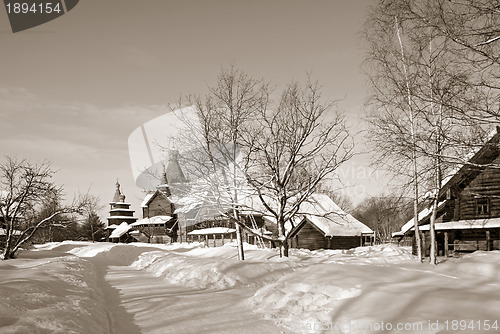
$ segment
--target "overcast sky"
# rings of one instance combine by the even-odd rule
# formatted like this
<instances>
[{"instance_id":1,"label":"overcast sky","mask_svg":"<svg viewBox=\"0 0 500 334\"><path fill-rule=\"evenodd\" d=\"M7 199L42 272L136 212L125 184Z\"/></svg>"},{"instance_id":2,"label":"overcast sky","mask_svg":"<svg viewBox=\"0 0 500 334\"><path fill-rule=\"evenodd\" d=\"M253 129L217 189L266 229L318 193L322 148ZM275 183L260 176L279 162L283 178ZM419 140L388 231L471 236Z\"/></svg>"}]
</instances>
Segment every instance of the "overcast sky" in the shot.
<instances>
[{"instance_id":1,"label":"overcast sky","mask_svg":"<svg viewBox=\"0 0 500 334\"><path fill-rule=\"evenodd\" d=\"M363 58L362 43L358 35L363 23L370 0L327 0L235 1L99 0L82 0L73 10L59 18L35 28L12 34L5 10L0 9L0 146L2 155L11 155L36 161L48 159L57 171L56 182L63 184L70 198L75 192L91 190L106 204L112 199L116 177L120 180L125 194L135 210L140 211L141 190L135 186L130 166L127 141L131 132L145 122L168 112L168 104L176 103L180 96L195 93L203 93L209 84L213 84L222 66L233 64L255 77L263 77L279 86L293 79L303 81L309 72L324 85L323 94L330 99L343 99L338 105L347 115L354 133L362 128L361 118L365 93L365 80L359 69ZM349 188L347 192L357 203L366 195L379 193L381 175L369 175L367 156L360 156L342 169L341 174ZM362 136L357 136L357 151L364 150Z\"/></svg>"}]
</instances>

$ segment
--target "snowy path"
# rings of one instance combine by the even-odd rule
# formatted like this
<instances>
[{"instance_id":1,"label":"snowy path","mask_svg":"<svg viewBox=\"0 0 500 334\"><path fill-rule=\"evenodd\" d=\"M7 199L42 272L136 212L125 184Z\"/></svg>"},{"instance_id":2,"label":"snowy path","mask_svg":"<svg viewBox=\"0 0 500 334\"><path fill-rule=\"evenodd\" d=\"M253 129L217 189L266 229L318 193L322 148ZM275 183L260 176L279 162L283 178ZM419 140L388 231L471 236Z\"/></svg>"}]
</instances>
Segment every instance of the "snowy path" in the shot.
<instances>
[{"instance_id":1,"label":"snowy path","mask_svg":"<svg viewBox=\"0 0 500 334\"><path fill-rule=\"evenodd\" d=\"M108 317L110 324L110 332L120 334L157 333L249 333L286 333L285 330L269 321L262 319L243 303L253 293L240 289L217 290L188 288L169 284L166 280L156 277L151 273L126 266L108 266L104 269L103 264L96 264L100 270L106 269L104 288L105 299L110 307Z\"/></svg>"}]
</instances>

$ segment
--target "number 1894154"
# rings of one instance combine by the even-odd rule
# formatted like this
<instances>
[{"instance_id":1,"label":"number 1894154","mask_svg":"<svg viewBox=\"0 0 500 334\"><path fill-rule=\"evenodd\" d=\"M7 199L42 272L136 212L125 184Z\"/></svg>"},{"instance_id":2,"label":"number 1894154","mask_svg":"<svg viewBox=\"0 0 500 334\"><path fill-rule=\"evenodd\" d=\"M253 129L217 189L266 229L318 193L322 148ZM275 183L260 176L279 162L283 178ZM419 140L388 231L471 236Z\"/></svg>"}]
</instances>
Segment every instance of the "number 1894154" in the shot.
<instances>
[{"instance_id":1,"label":"number 1894154","mask_svg":"<svg viewBox=\"0 0 500 334\"><path fill-rule=\"evenodd\" d=\"M28 14L32 13L35 14L39 14L46 13L44 14L59 13L63 10L62 9L59 2L55 3L35 3L31 4L27 3L6 3L6 7L8 14Z\"/></svg>"}]
</instances>

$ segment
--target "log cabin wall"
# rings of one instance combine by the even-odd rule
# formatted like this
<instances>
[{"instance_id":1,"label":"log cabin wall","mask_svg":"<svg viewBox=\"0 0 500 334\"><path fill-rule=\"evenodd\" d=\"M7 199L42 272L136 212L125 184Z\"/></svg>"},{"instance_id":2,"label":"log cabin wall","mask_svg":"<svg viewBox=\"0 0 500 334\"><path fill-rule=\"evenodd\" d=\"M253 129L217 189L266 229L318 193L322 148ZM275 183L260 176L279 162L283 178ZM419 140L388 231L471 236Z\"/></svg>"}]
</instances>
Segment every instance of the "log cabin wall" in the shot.
<instances>
[{"instance_id":1,"label":"log cabin wall","mask_svg":"<svg viewBox=\"0 0 500 334\"><path fill-rule=\"evenodd\" d=\"M311 250L323 249L327 249L327 241L324 235L308 222L305 222L304 226L298 231L296 235L292 238L291 247L296 248L303 248Z\"/></svg>"},{"instance_id":2,"label":"log cabin wall","mask_svg":"<svg viewBox=\"0 0 500 334\"><path fill-rule=\"evenodd\" d=\"M339 236L327 237L314 226L310 222L306 221L296 234L290 239L290 248L303 248L311 250L324 249L349 249L359 247L362 242L361 236Z\"/></svg>"},{"instance_id":3,"label":"log cabin wall","mask_svg":"<svg viewBox=\"0 0 500 334\"><path fill-rule=\"evenodd\" d=\"M500 169L491 168L487 168L482 172L463 189L460 193L458 199L459 210L458 219L471 219L500 217ZM478 210L478 202L481 198L488 199L489 213L487 214L481 214ZM494 160L493 164L500 164L500 157Z\"/></svg>"},{"instance_id":4,"label":"log cabin wall","mask_svg":"<svg viewBox=\"0 0 500 334\"><path fill-rule=\"evenodd\" d=\"M329 249L349 249L361 246L361 237L359 236L334 236L331 238L330 245Z\"/></svg>"},{"instance_id":5,"label":"log cabin wall","mask_svg":"<svg viewBox=\"0 0 500 334\"><path fill-rule=\"evenodd\" d=\"M149 208L147 207L143 207L142 210L143 218L151 217L149 215Z\"/></svg>"},{"instance_id":6,"label":"log cabin wall","mask_svg":"<svg viewBox=\"0 0 500 334\"><path fill-rule=\"evenodd\" d=\"M165 216L163 215L172 216L173 214L173 206L171 202L165 197L161 195L156 195L151 201L148 205L148 206L147 210L143 210L143 213L147 213L147 216L144 216L144 218L158 216Z\"/></svg>"}]
</instances>

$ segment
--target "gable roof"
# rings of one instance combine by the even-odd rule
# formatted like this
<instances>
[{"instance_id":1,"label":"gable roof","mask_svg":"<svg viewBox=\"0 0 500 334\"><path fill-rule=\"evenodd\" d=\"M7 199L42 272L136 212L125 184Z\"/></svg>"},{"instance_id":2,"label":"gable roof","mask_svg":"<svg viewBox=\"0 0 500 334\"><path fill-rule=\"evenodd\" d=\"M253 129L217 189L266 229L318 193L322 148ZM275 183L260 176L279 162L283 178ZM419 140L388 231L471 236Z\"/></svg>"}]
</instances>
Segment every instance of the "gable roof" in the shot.
<instances>
[{"instance_id":1,"label":"gable roof","mask_svg":"<svg viewBox=\"0 0 500 334\"><path fill-rule=\"evenodd\" d=\"M290 238L296 235L304 225L306 221L310 223L327 237L340 236L359 236L363 234L370 234L374 232L367 226L343 210L328 196L324 194L313 194L310 199L302 204L299 214L302 218L301 222L294 228L290 232Z\"/></svg>"},{"instance_id":2,"label":"gable roof","mask_svg":"<svg viewBox=\"0 0 500 334\"><path fill-rule=\"evenodd\" d=\"M470 151L465 158L465 163L461 164L444 178L439 194L440 199L446 197L446 192L453 187L464 188L482 172L487 166L489 164L493 163L494 160L500 156L499 144L500 142L500 127L496 127L489 135L485 143L479 147L477 147Z\"/></svg>"},{"instance_id":3,"label":"gable roof","mask_svg":"<svg viewBox=\"0 0 500 334\"><path fill-rule=\"evenodd\" d=\"M418 219L419 223L428 219L432 213L432 212L431 208L424 208L424 209L420 211L418 215ZM408 222L403 225L400 232L396 232L393 234L397 235L401 235L397 233L405 233L412 229L414 226L414 217L412 217ZM445 207L445 203L446 205L446 200L439 203L438 204L438 211Z\"/></svg>"},{"instance_id":4,"label":"gable roof","mask_svg":"<svg viewBox=\"0 0 500 334\"><path fill-rule=\"evenodd\" d=\"M125 222L123 222L117 227L116 227L110 235L109 237L110 239L115 238L119 238L126 233L132 228L130 225Z\"/></svg>"},{"instance_id":5,"label":"gable roof","mask_svg":"<svg viewBox=\"0 0 500 334\"><path fill-rule=\"evenodd\" d=\"M147 194L141 204L141 207L144 208L149 206L149 205L155 197L156 198L159 194L161 195L171 203L171 201L168 197L164 192L160 190L157 190L153 192Z\"/></svg>"}]
</instances>

